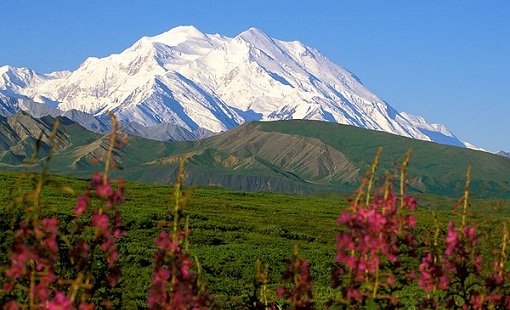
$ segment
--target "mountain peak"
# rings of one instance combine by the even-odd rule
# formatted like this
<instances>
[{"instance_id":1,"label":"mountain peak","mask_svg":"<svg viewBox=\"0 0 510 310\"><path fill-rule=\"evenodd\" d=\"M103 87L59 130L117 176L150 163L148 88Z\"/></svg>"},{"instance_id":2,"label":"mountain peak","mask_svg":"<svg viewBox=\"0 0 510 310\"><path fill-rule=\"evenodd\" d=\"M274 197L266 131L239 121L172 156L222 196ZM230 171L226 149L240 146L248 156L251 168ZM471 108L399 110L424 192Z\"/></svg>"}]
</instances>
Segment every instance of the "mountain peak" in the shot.
<instances>
[{"instance_id":1,"label":"mountain peak","mask_svg":"<svg viewBox=\"0 0 510 310\"><path fill-rule=\"evenodd\" d=\"M208 37L194 26L188 25L190 26L178 26L171 29L163 33L149 38L151 41L163 43L170 46L175 46L181 43L191 39L205 39Z\"/></svg>"},{"instance_id":2,"label":"mountain peak","mask_svg":"<svg viewBox=\"0 0 510 310\"><path fill-rule=\"evenodd\" d=\"M15 74L19 72L31 72L34 70L28 69L30 68L18 67L14 67L9 65L5 65L0 67L0 75L7 73L11 73Z\"/></svg>"},{"instance_id":3,"label":"mountain peak","mask_svg":"<svg viewBox=\"0 0 510 310\"><path fill-rule=\"evenodd\" d=\"M139 124L146 127L164 124L173 124L190 130L203 129L213 132L220 132L251 120L311 119L335 122L463 147L463 143L443 126L428 123L425 119L399 113L385 102L367 89L349 72L329 60L314 49L296 41L290 42L274 39L259 29L252 27L233 38L203 33L194 26L178 26L156 36L142 38L131 47L121 53L98 59L90 58L79 68L71 73L39 75L29 69L2 67L6 74L0 74L0 89L14 97L54 103L62 111L76 110L101 116L108 110L114 111L122 121Z\"/></svg>"},{"instance_id":4,"label":"mountain peak","mask_svg":"<svg viewBox=\"0 0 510 310\"><path fill-rule=\"evenodd\" d=\"M251 27L249 28L245 31L243 32L250 33L260 35L267 36L267 34L265 32L258 28L254 27Z\"/></svg>"},{"instance_id":5,"label":"mountain peak","mask_svg":"<svg viewBox=\"0 0 510 310\"><path fill-rule=\"evenodd\" d=\"M254 27L250 27L250 28L240 33L237 37L245 40L251 42L255 40L259 40L262 38L268 40L266 39L271 39L266 33L259 29Z\"/></svg>"},{"instance_id":6,"label":"mountain peak","mask_svg":"<svg viewBox=\"0 0 510 310\"><path fill-rule=\"evenodd\" d=\"M192 25L180 25L182 26L177 26L173 28L164 33L177 34L185 34L191 36L200 36L204 34L199 30L199 29Z\"/></svg>"},{"instance_id":7,"label":"mountain peak","mask_svg":"<svg viewBox=\"0 0 510 310\"><path fill-rule=\"evenodd\" d=\"M0 74L1 74L5 73L11 70L11 67L8 65L3 65L5 66L0 66Z\"/></svg>"}]
</instances>

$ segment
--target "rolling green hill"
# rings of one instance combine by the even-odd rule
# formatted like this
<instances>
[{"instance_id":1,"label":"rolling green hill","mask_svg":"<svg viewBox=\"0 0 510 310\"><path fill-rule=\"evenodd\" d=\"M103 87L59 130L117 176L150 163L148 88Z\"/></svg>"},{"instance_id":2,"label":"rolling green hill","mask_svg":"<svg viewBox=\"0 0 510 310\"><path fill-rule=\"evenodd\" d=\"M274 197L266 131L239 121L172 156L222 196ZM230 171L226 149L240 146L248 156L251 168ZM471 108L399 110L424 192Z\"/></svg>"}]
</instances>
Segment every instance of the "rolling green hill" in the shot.
<instances>
[{"instance_id":1,"label":"rolling green hill","mask_svg":"<svg viewBox=\"0 0 510 310\"><path fill-rule=\"evenodd\" d=\"M117 150L116 160L122 169L113 170L114 177L153 183L173 184L180 156L187 159L187 183L206 186L216 186L245 191L270 191L304 193L331 191L346 193L356 188L370 164L379 146L383 147L379 175L398 171L403 155L409 148L413 149L409 171L412 191L441 195L458 196L463 190L465 169L473 164L472 192L475 197L510 197L510 159L488 153L411 139L386 133L326 122L298 120L272 122L256 122L248 123L216 136L195 142L164 142L129 136L125 146ZM103 157L109 144L106 137L93 133L66 119L62 119L58 135L57 152L50 165L52 173L85 177L99 169L92 163L92 159ZM1 119L2 131L11 133L0 137L1 170L38 169L37 165L27 166L22 163L30 157L30 149L39 133L50 129L53 118L33 119L22 112L8 119ZM41 142L42 156L46 154L50 146L44 138ZM32 128L29 134L24 133L23 128Z\"/></svg>"}]
</instances>

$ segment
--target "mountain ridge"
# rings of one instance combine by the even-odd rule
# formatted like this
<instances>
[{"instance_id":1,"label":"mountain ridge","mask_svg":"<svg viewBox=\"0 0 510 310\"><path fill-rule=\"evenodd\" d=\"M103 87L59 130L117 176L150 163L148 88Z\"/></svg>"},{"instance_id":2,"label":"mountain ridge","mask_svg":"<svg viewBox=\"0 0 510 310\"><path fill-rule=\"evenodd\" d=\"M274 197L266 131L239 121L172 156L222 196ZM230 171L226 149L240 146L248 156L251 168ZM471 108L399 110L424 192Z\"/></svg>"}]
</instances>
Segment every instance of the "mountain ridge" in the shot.
<instances>
[{"instance_id":1,"label":"mountain ridge","mask_svg":"<svg viewBox=\"0 0 510 310\"><path fill-rule=\"evenodd\" d=\"M120 169L111 169L112 177L144 182L173 184L181 157L186 158L186 185L219 186L244 191L272 191L297 193L328 192L348 193L356 189L365 172L370 166L377 149L383 147L377 179L384 179L385 173L397 173L403 154L410 148L414 149L408 171L410 178L409 186L412 191L451 196L457 196L463 194L465 169L473 164L472 195L476 197L507 197L510 193L510 159L503 156L403 137L397 135L340 124L311 120L262 121L249 122L223 133L196 141L167 142L151 140L131 135L126 136L127 144L115 150L114 160ZM59 116L55 118L48 116L37 119L22 111L12 116L0 118L0 165L3 170L39 171L39 165L52 147L47 138L55 120L59 119L61 124L57 133L58 145L50 164L50 173L87 177L101 169L101 165L95 165L94 161L103 158L108 147L108 136L92 132L65 117ZM43 138L39 144L39 152L32 162L36 141L39 136Z\"/></svg>"},{"instance_id":2,"label":"mountain ridge","mask_svg":"<svg viewBox=\"0 0 510 310\"><path fill-rule=\"evenodd\" d=\"M509 157L510 159L510 152L502 151L497 151L499 152L495 153L497 155L503 156L505 157Z\"/></svg>"},{"instance_id":3,"label":"mountain ridge","mask_svg":"<svg viewBox=\"0 0 510 310\"><path fill-rule=\"evenodd\" d=\"M142 38L120 53L101 58L91 57L84 61L76 71L39 74L29 68L0 67L0 94L19 100L30 100L64 112L75 110L101 118L108 111L114 112L122 121L148 127L164 124L170 124L181 127L188 132L203 130L213 133L223 132L248 121L258 120L313 119L341 123L376 130L389 132L413 138L466 147L464 143L442 125L430 124L423 119L399 112L367 89L353 73L332 62L317 50L298 41L285 41L272 38L259 29L251 28L232 38L218 34L206 34L192 26L179 26L159 35ZM1 104L7 114L19 109L12 100ZM181 135L182 139L201 137Z\"/></svg>"}]
</instances>

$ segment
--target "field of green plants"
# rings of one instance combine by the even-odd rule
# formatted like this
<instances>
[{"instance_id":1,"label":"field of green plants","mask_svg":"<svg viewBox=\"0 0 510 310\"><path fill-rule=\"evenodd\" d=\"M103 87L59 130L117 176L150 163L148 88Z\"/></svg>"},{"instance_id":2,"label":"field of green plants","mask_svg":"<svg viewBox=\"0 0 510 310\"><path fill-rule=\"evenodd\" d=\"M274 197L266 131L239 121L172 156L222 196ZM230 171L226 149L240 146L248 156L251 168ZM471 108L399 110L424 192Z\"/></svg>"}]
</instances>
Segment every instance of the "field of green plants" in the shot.
<instances>
[{"instance_id":1,"label":"field of green plants","mask_svg":"<svg viewBox=\"0 0 510 310\"><path fill-rule=\"evenodd\" d=\"M60 176L50 176L45 172L52 153L44 160L42 174L0 172L0 303L4 309L89 309L102 308L145 309L198 309L215 308L228 309L415 308L439 308L510 309L510 266L508 258L509 233L507 227L510 201L480 200L470 198L470 167L467 172L464 194L459 200L425 195L414 197L406 195L408 153L403 158L402 166L393 174L379 180L375 173L380 150L359 189L349 197L327 194L305 196L271 193L245 193L216 188L182 188L186 174L182 164L175 187L118 181L108 179L115 138L112 134L104 171L87 180Z\"/></svg>"},{"instance_id":2,"label":"field of green plants","mask_svg":"<svg viewBox=\"0 0 510 310\"><path fill-rule=\"evenodd\" d=\"M339 213L349 205L345 197L337 195L305 196L270 193L249 193L230 191L219 188L190 188L191 194L184 212L190 216L189 226L191 233L189 239L191 256L200 262L203 276L219 308L249 308L257 296L255 290L255 264L257 259L269 266L268 299L277 300L276 289L281 283L281 275L285 270L286 262L292 255L294 244L298 243L300 255L309 261L313 282L313 295L317 306L321 308L331 299L338 298L340 291L331 288L331 273L335 263L335 236L339 230L337 220ZM131 309L147 307L147 299L151 286L153 259L156 248L154 241L158 233L158 223L165 218L165 212L174 204L173 187L129 182L125 184L125 202L120 208L127 233L119 240L119 258L123 273L119 285L122 297L122 307ZM12 248L14 224L8 214L22 211L9 209L10 201L31 190L32 184L19 173L0 173L1 214L0 221L0 264L3 270L9 263L8 256ZM67 177L51 176L41 195L44 214L55 215L66 226L72 221L72 214L77 198L70 192L80 193L87 187L89 181ZM479 242L480 248L488 254L501 243L501 224L508 216L508 201L474 201L471 208L470 220L476 222L481 232ZM422 196L418 198L418 206L415 212L417 224L415 233L418 240L425 241L433 239L434 225L433 211L435 211L443 235L449 219L458 219L459 215L452 215L451 208L456 202L452 199ZM399 291L399 299L405 306L414 306L416 300L424 295L415 283ZM409 260L409 264L418 264Z\"/></svg>"}]
</instances>

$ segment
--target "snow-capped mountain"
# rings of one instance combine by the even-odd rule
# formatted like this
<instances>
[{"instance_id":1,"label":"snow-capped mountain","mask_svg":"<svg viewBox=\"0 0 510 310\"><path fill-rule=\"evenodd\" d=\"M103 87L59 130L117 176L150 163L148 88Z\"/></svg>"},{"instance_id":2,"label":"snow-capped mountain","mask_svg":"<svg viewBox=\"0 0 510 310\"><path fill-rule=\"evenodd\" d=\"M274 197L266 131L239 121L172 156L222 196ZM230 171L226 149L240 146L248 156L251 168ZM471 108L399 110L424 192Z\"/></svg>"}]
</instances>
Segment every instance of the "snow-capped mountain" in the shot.
<instances>
[{"instance_id":1,"label":"snow-capped mountain","mask_svg":"<svg viewBox=\"0 0 510 310\"><path fill-rule=\"evenodd\" d=\"M460 146L466 146L442 125L427 123L423 118L404 113L400 113L367 89L354 74L332 62L315 49L296 41L288 42L271 38L259 29L251 28L232 38L218 34L206 34L191 26L181 26L154 37L143 37L132 46L120 53L103 58L87 58L76 71L41 74L26 68L0 67L0 114L9 114L18 109L32 110L34 105L25 102L36 102L60 112L78 111L100 117L111 111L127 124L144 128L169 124L178 126L189 132L203 131L217 133L251 120L311 119L335 122L387 132L418 139Z\"/></svg>"},{"instance_id":2,"label":"snow-capped mountain","mask_svg":"<svg viewBox=\"0 0 510 310\"><path fill-rule=\"evenodd\" d=\"M510 159L510 152L503 151L499 151L495 154L498 155L503 156L505 157L509 157Z\"/></svg>"}]
</instances>

